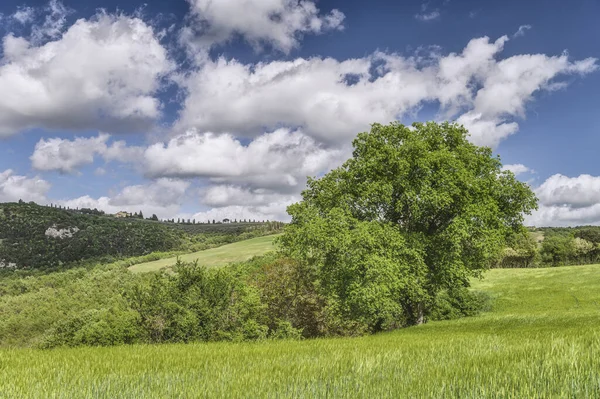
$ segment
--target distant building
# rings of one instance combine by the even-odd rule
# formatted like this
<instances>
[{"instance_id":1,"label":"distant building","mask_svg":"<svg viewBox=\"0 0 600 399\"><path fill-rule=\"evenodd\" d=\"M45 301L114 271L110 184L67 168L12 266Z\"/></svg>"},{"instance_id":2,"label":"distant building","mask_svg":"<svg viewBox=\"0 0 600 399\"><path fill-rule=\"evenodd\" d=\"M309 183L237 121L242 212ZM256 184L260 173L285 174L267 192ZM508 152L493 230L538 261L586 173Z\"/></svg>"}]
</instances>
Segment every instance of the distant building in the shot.
<instances>
[{"instance_id":1,"label":"distant building","mask_svg":"<svg viewBox=\"0 0 600 399\"><path fill-rule=\"evenodd\" d=\"M231 223L230 219L226 218L224 220L223 218L223 223Z\"/></svg>"},{"instance_id":2,"label":"distant building","mask_svg":"<svg viewBox=\"0 0 600 399\"><path fill-rule=\"evenodd\" d=\"M123 211L116 213L114 216L117 218L127 218L132 216L132 214L124 211Z\"/></svg>"}]
</instances>

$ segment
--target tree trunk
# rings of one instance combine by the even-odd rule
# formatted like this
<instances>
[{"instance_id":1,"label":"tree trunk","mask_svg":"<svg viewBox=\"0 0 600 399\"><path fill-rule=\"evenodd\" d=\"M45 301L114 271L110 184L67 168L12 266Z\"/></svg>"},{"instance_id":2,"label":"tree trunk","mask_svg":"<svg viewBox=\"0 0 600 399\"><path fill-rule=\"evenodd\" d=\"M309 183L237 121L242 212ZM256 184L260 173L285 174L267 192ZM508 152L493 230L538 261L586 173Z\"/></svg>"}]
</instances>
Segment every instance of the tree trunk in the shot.
<instances>
[{"instance_id":1,"label":"tree trunk","mask_svg":"<svg viewBox=\"0 0 600 399\"><path fill-rule=\"evenodd\" d=\"M416 315L416 325L420 325L424 323L424 307L422 302L420 302L417 304Z\"/></svg>"}]
</instances>

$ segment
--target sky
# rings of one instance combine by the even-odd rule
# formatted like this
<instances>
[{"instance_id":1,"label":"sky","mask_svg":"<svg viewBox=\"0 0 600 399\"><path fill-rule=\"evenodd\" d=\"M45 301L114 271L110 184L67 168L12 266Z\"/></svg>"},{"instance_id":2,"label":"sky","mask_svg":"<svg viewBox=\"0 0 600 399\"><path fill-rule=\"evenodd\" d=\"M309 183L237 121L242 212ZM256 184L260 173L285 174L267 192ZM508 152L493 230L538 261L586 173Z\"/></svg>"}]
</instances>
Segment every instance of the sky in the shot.
<instances>
[{"instance_id":1,"label":"sky","mask_svg":"<svg viewBox=\"0 0 600 399\"><path fill-rule=\"evenodd\" d=\"M600 224L600 115L599 26L600 2L593 0L472 1L230 0L117 1L113 0L2 0L0 10L0 202L23 200L73 207L98 208L110 213L126 210L164 218L289 220L285 207L300 200L308 176L321 176L350 157L352 139L375 123L455 120L469 130L472 143L493 147L505 166L533 188L539 199L539 209L525 219L529 226L564 226Z\"/></svg>"}]
</instances>

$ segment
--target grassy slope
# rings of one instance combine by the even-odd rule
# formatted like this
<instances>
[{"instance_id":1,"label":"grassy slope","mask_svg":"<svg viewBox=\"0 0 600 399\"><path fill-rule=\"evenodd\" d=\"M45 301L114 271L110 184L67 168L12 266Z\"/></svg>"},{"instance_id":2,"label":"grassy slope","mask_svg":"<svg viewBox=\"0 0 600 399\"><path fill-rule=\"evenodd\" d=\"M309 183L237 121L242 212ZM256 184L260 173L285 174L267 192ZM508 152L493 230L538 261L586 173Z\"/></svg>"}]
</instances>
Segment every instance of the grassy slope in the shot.
<instances>
[{"instance_id":1,"label":"grassy slope","mask_svg":"<svg viewBox=\"0 0 600 399\"><path fill-rule=\"evenodd\" d=\"M233 262L237 262L246 260L254 256L261 255L274 249L273 245L273 241L276 235L270 235L242 241L206 250L179 256L182 261L191 262L198 260L199 264L209 266L218 266ZM173 266L176 262L178 258L169 258L135 265L129 268L134 272L144 272L155 271L166 267Z\"/></svg>"},{"instance_id":2,"label":"grassy slope","mask_svg":"<svg viewBox=\"0 0 600 399\"><path fill-rule=\"evenodd\" d=\"M101 398L258 397L342 397L346 398L449 397L463 398L488 397L545 397L600 398L600 266L578 266L549 269L533 269L491 270L484 281L475 283L475 287L491 294L495 299L494 310L479 317L434 323L390 333L351 339L329 339L297 342L231 343L103 348L63 349L51 351L23 350L0 350L0 393L6 398L89 397Z\"/></svg>"}]
</instances>

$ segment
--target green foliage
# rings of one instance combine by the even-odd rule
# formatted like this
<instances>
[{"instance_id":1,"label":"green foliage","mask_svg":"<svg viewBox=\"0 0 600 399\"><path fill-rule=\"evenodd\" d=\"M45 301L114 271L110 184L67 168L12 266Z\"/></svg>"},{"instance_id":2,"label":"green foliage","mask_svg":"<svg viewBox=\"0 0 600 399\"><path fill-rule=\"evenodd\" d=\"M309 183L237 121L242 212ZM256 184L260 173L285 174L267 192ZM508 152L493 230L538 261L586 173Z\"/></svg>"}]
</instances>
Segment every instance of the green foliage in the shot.
<instances>
[{"instance_id":1,"label":"green foliage","mask_svg":"<svg viewBox=\"0 0 600 399\"><path fill-rule=\"evenodd\" d=\"M59 321L47 332L39 346L43 348L50 348L64 346L107 346L129 344L141 342L140 338L142 334L138 319L138 314L132 311L115 308L98 310L94 309L88 310Z\"/></svg>"},{"instance_id":2,"label":"green foliage","mask_svg":"<svg viewBox=\"0 0 600 399\"><path fill-rule=\"evenodd\" d=\"M293 220L280 240L283 254L297 260L312 269L321 295L326 298L328 315L341 333L374 332L422 322L431 311L437 292L467 286L470 277L478 275L496 261L508 237L523 230L523 214L537 207L535 196L526 184L517 181L511 172L501 172L501 163L488 148L475 146L467 140L467 130L453 124L415 123L411 129L396 122L386 126L375 124L369 133L360 133L354 143L353 158L320 179L309 179L307 190L303 192L303 201L287 208Z\"/></svg>"},{"instance_id":3,"label":"green foliage","mask_svg":"<svg viewBox=\"0 0 600 399\"><path fill-rule=\"evenodd\" d=\"M267 323L274 337L318 337L326 334L325 315L325 299L319 294L315 284L313 271L302 264L293 260L284 258L278 259L271 256L264 258L256 268L251 272L249 280L251 284L259 289L262 302L266 305L265 312Z\"/></svg>"},{"instance_id":4,"label":"green foliage","mask_svg":"<svg viewBox=\"0 0 600 399\"><path fill-rule=\"evenodd\" d=\"M526 231L522 231L510 236L507 240L507 247L504 249L496 266L504 268L522 268L535 267L540 260L540 256L538 250L538 245L533 235Z\"/></svg>"},{"instance_id":5,"label":"green foliage","mask_svg":"<svg viewBox=\"0 0 600 399\"><path fill-rule=\"evenodd\" d=\"M572 265L582 265L600 262L600 244L598 240L600 236L600 226L582 226L582 227L554 228L550 227L534 228L527 234L514 234L507 241L507 245L495 266L505 268L521 268L555 266Z\"/></svg>"},{"instance_id":6,"label":"green foliage","mask_svg":"<svg viewBox=\"0 0 600 399\"><path fill-rule=\"evenodd\" d=\"M113 314L115 317L126 316L127 304L121 294L129 289L139 277L116 265L91 269L79 268L61 272L46 273L39 271L17 271L3 276L0 280L0 346L48 346L50 342L70 344L83 344L74 333L80 320L91 323L101 322L100 316ZM104 320L116 330L116 325L108 319ZM69 327L74 334L66 332ZM107 330L106 334L113 334Z\"/></svg>"},{"instance_id":7,"label":"green foliage","mask_svg":"<svg viewBox=\"0 0 600 399\"><path fill-rule=\"evenodd\" d=\"M239 275L229 269L209 270L196 264L191 265L179 263L171 273L162 272L151 276L149 281L138 284L126 295L129 305L139 316L146 340L150 342L178 342L257 339L266 337L267 329L260 321L262 306L258 292L250 286L245 285Z\"/></svg>"},{"instance_id":8,"label":"green foliage","mask_svg":"<svg viewBox=\"0 0 600 399\"><path fill-rule=\"evenodd\" d=\"M157 223L144 222L137 220L122 220L86 214L31 204L1 204L0 209L0 241L0 260L7 264L14 263L19 268L54 268L88 259L99 258L107 256L122 257L143 255L155 251L167 251L180 247L184 239L184 234Z\"/></svg>"},{"instance_id":9,"label":"green foliage","mask_svg":"<svg viewBox=\"0 0 600 399\"><path fill-rule=\"evenodd\" d=\"M475 316L481 312L490 310L490 298L486 293L478 291L471 291L463 287L444 290L439 292L435 299L430 316L430 320L448 320L457 319L463 317Z\"/></svg>"},{"instance_id":10,"label":"green foliage","mask_svg":"<svg viewBox=\"0 0 600 399\"><path fill-rule=\"evenodd\" d=\"M573 243L573 238L571 235L563 234L551 234L553 235L546 236L543 241L541 250L542 260L546 263L555 266L567 264L571 258L573 258L575 254L575 249Z\"/></svg>"}]
</instances>

